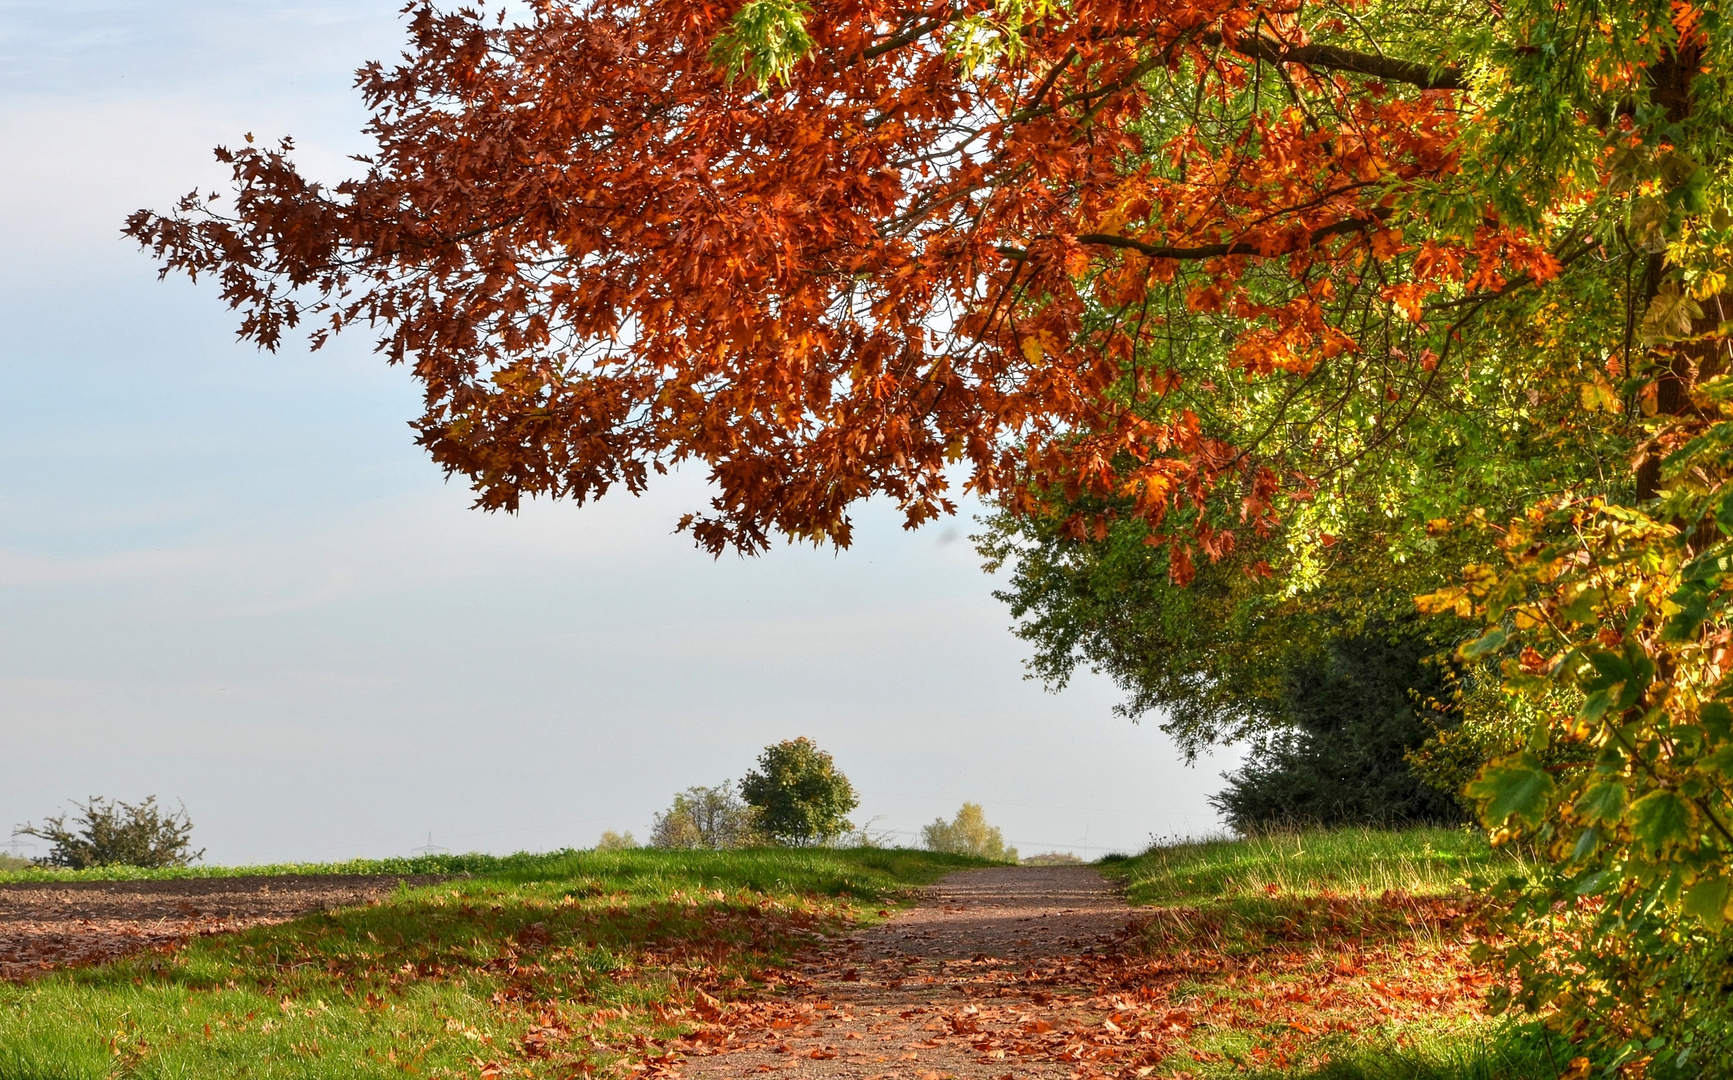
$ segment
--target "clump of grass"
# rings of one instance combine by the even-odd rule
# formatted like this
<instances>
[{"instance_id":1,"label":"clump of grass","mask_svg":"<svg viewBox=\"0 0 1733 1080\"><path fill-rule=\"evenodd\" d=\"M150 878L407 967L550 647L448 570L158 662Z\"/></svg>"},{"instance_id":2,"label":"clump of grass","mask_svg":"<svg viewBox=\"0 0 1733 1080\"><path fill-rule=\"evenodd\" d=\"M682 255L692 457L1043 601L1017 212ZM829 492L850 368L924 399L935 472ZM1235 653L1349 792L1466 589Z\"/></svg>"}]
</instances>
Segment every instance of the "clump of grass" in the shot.
<instances>
[{"instance_id":1,"label":"clump of grass","mask_svg":"<svg viewBox=\"0 0 1733 1080\"><path fill-rule=\"evenodd\" d=\"M472 1077L496 1067L519 1077L559 1077L640 1064L660 1053L654 1040L676 1034L696 990L721 996L778 978L776 968L821 933L867 918L903 891L980 860L923 851L632 851L509 857L470 877L400 891L381 902L131 957L113 964L54 973L23 984L0 985L0 1080L77 1080L115 1077L178 1078Z\"/></svg>"},{"instance_id":2,"label":"clump of grass","mask_svg":"<svg viewBox=\"0 0 1733 1080\"><path fill-rule=\"evenodd\" d=\"M1271 833L1239 839L1214 839L1155 846L1137 857L1103 866L1103 872L1124 879L1128 899L1135 904L1170 904L1272 894L1379 893L1391 891L1436 895L1459 888L1468 874L1515 858L1505 851L1495 852L1479 831L1447 828L1417 828L1395 831L1365 828Z\"/></svg>"}]
</instances>

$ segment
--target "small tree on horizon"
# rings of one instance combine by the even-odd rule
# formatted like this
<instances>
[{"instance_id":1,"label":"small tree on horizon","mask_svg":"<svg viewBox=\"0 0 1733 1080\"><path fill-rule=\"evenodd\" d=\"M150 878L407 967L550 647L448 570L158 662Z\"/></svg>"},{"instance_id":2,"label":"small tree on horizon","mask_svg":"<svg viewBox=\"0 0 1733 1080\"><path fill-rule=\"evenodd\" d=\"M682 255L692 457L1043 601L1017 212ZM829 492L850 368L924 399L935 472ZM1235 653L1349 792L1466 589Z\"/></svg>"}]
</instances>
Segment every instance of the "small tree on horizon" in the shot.
<instances>
[{"instance_id":1,"label":"small tree on horizon","mask_svg":"<svg viewBox=\"0 0 1733 1080\"><path fill-rule=\"evenodd\" d=\"M150 868L186 866L203 857L204 850L190 851L192 824L183 804L178 813L164 814L157 808L154 794L136 804L92 796L83 803L72 802L81 813L69 828L66 813L46 818L40 827L27 823L14 829L13 835L29 835L51 842L49 854L35 861L40 865L81 869L113 865L126 865Z\"/></svg>"},{"instance_id":2,"label":"small tree on horizon","mask_svg":"<svg viewBox=\"0 0 1733 1080\"><path fill-rule=\"evenodd\" d=\"M650 844L659 848L720 850L751 846L757 838L756 814L753 808L743 801L728 780L715 787L694 786L675 795L673 805L667 812L655 814Z\"/></svg>"},{"instance_id":3,"label":"small tree on horizon","mask_svg":"<svg viewBox=\"0 0 1733 1080\"><path fill-rule=\"evenodd\" d=\"M827 842L850 831L853 827L845 816L858 805L858 799L847 777L837 770L831 755L820 750L810 738L802 737L768 746L759 757L758 768L741 779L740 791L746 802L756 809L759 829L767 837L779 843L801 846Z\"/></svg>"},{"instance_id":4,"label":"small tree on horizon","mask_svg":"<svg viewBox=\"0 0 1733 1080\"><path fill-rule=\"evenodd\" d=\"M595 847L596 851L615 851L637 849L640 845L630 830L622 834L608 830L603 832Z\"/></svg>"},{"instance_id":5,"label":"small tree on horizon","mask_svg":"<svg viewBox=\"0 0 1733 1080\"><path fill-rule=\"evenodd\" d=\"M951 823L940 818L923 828L923 836L928 849L939 852L972 855L997 861L1018 862L1017 849L1005 847L1000 829L987 824L981 804L965 802Z\"/></svg>"}]
</instances>

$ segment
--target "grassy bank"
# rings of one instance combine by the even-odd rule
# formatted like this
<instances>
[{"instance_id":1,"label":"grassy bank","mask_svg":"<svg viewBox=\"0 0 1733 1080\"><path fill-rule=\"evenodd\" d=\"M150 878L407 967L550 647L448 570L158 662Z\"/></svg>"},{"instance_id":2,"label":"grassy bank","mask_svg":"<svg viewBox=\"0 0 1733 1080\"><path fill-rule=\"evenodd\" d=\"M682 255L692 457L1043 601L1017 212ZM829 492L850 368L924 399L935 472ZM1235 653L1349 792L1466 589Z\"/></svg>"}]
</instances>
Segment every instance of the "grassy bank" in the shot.
<instances>
[{"instance_id":1,"label":"grassy bank","mask_svg":"<svg viewBox=\"0 0 1733 1080\"><path fill-rule=\"evenodd\" d=\"M122 865L112 865L80 870L35 866L23 860L0 864L0 884L15 882L169 880L292 875L511 875L517 873L540 874L563 859L580 859L589 856L589 852L569 850L545 854L521 853L503 856L474 853L369 859L359 858L338 862L316 863L283 863L237 866L198 865L181 867L147 868Z\"/></svg>"},{"instance_id":2,"label":"grassy bank","mask_svg":"<svg viewBox=\"0 0 1733 1080\"><path fill-rule=\"evenodd\" d=\"M1103 872L1123 880L1129 900L1149 908L1142 942L1153 956L1170 958L1180 977L1171 994L1192 1024L1185 1070L1204 1076L1310 1077L1319 1080L1554 1080L1570 1057L1539 1033L1483 1014L1478 999L1492 976L1469 963L1466 939L1475 903L1464 882L1472 874L1494 872L1511 859L1473 831L1448 829L1352 830L1304 832L1158 846L1140 856L1104 863Z\"/></svg>"},{"instance_id":3,"label":"grassy bank","mask_svg":"<svg viewBox=\"0 0 1733 1080\"><path fill-rule=\"evenodd\" d=\"M380 903L192 943L171 952L141 954L114 964L50 974L28 983L0 985L0 1080L87 1080L128 1078L557 1077L643 1063L660 1052L648 1038L673 1033L699 990L719 996L777 978L775 965L820 933L872 917L904 890L976 861L902 850L566 853L457 864L410 860L360 872L469 873L436 886L402 890Z\"/></svg>"}]
</instances>

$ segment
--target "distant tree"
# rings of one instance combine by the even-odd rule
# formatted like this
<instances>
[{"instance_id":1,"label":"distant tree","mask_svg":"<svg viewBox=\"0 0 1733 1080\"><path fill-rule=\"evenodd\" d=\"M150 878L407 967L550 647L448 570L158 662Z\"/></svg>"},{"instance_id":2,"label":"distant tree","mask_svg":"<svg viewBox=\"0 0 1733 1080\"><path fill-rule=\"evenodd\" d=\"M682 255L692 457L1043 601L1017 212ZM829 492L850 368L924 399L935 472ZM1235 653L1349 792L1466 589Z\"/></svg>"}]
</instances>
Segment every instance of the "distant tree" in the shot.
<instances>
[{"instance_id":1,"label":"distant tree","mask_svg":"<svg viewBox=\"0 0 1733 1080\"><path fill-rule=\"evenodd\" d=\"M1017 862L1017 849L1005 847L1000 829L987 825L982 807L978 804L965 802L952 822L946 822L941 818L924 827L923 834L927 848L934 851L973 855L999 861Z\"/></svg>"},{"instance_id":2,"label":"distant tree","mask_svg":"<svg viewBox=\"0 0 1733 1080\"><path fill-rule=\"evenodd\" d=\"M1042 866L1075 865L1079 864L1083 861L1074 854L1066 852L1048 852L1031 856L1021 860L1023 865Z\"/></svg>"},{"instance_id":3,"label":"distant tree","mask_svg":"<svg viewBox=\"0 0 1733 1080\"><path fill-rule=\"evenodd\" d=\"M613 851L634 849L640 846L638 842L630 831L620 834L610 830L604 832L595 847L596 851Z\"/></svg>"},{"instance_id":4,"label":"distant tree","mask_svg":"<svg viewBox=\"0 0 1733 1080\"><path fill-rule=\"evenodd\" d=\"M153 868L184 866L203 857L204 850L190 851L190 837L193 827L183 805L178 813L164 814L157 808L155 795L135 804L93 797L82 803L72 802L81 813L70 828L65 814L46 818L40 827L28 823L16 828L13 835L29 835L51 842L50 854L35 861L42 865L80 869L111 865L125 865Z\"/></svg>"},{"instance_id":5,"label":"distant tree","mask_svg":"<svg viewBox=\"0 0 1733 1080\"><path fill-rule=\"evenodd\" d=\"M780 843L799 846L827 842L853 829L846 816L859 802L848 779L836 769L831 755L819 750L813 740L803 737L768 746L759 757L757 770L748 773L741 782L742 797L757 811L758 825L766 837Z\"/></svg>"},{"instance_id":6,"label":"distant tree","mask_svg":"<svg viewBox=\"0 0 1733 1080\"><path fill-rule=\"evenodd\" d=\"M1240 770L1225 775L1230 785L1211 800L1233 828L1242 832L1271 827L1362 824L1393 826L1467 821L1468 815L1455 797L1426 782L1413 768L1407 757L1456 718L1445 711L1454 697L1454 674L1432 659L1439 647L1399 626L1331 639L1309 659L1290 670L1285 705L1292 727L1260 740Z\"/></svg>"},{"instance_id":7,"label":"distant tree","mask_svg":"<svg viewBox=\"0 0 1733 1080\"><path fill-rule=\"evenodd\" d=\"M671 809L655 816L650 843L657 848L697 848L718 850L750 846L757 837L754 809L741 799L730 782L726 781L715 787L694 786L676 795Z\"/></svg>"}]
</instances>

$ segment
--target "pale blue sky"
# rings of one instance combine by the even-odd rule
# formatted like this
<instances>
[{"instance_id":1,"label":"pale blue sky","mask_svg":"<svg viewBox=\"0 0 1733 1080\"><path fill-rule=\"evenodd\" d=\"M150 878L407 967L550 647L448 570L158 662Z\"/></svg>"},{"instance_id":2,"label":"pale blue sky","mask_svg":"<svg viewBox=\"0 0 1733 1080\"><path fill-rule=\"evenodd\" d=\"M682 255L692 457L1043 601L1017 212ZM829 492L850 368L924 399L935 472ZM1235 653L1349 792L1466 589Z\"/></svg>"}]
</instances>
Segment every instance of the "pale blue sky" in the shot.
<instances>
[{"instance_id":1,"label":"pale blue sky","mask_svg":"<svg viewBox=\"0 0 1733 1080\"><path fill-rule=\"evenodd\" d=\"M375 361L359 336L311 356L298 342L274 357L237 345L214 288L156 282L152 265L117 235L124 215L221 179L208 151L216 143L294 134L309 170L333 180L364 145L352 69L400 50L399 0L0 1L0 549L0 831L89 794L184 799L214 862L400 854L425 843L491 852L591 844L603 829L646 831L652 814L683 786L739 777L765 743L806 733L832 752L864 796L859 818L908 832L972 799L1024 850L1138 848L1153 834L1212 832L1218 823L1205 801L1227 759L1187 769L1153 725L1113 717L1114 688L1091 676L1056 696L1021 678L1023 653L969 543L967 516L906 534L883 507L862 512L855 548L842 554L786 547L757 560L709 559L669 531L681 511L701 504L702 478L672 477L641 500L615 496L594 507L536 504L517 517L481 515L411 444L418 392L406 374Z\"/></svg>"}]
</instances>

